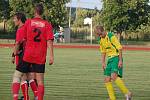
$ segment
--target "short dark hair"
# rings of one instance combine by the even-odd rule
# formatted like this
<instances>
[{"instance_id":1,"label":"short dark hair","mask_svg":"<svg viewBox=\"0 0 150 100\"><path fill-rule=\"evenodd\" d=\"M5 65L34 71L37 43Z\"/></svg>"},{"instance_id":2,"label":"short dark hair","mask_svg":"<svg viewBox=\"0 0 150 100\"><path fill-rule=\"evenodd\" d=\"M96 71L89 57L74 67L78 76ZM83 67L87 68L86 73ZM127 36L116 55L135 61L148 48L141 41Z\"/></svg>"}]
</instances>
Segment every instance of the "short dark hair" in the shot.
<instances>
[{"instance_id":1,"label":"short dark hair","mask_svg":"<svg viewBox=\"0 0 150 100\"><path fill-rule=\"evenodd\" d=\"M37 14L42 15L44 10L43 9L43 5L40 3L39 3L35 5L35 9L36 13L39 13Z\"/></svg>"},{"instance_id":2,"label":"short dark hair","mask_svg":"<svg viewBox=\"0 0 150 100\"><path fill-rule=\"evenodd\" d=\"M104 30L103 26L98 25L97 27L96 25L96 29L99 29L102 33Z\"/></svg>"},{"instance_id":3,"label":"short dark hair","mask_svg":"<svg viewBox=\"0 0 150 100\"><path fill-rule=\"evenodd\" d=\"M15 17L16 15L17 19L22 21L22 23L25 23L26 19L26 18L25 14L21 12L17 12L16 14L15 12Z\"/></svg>"}]
</instances>

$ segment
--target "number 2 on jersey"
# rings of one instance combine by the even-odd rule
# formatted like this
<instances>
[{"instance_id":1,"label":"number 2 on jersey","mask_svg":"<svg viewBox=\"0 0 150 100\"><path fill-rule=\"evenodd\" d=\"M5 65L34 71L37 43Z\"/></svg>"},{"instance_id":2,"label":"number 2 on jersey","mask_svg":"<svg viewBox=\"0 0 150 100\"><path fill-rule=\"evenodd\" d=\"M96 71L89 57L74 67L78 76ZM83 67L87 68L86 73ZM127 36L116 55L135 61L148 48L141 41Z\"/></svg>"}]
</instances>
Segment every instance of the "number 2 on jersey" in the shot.
<instances>
[{"instance_id":1,"label":"number 2 on jersey","mask_svg":"<svg viewBox=\"0 0 150 100\"><path fill-rule=\"evenodd\" d=\"M40 37L41 31L39 28L35 28L33 31L34 33L38 33L34 38L35 43L36 42L40 42L41 41Z\"/></svg>"}]
</instances>

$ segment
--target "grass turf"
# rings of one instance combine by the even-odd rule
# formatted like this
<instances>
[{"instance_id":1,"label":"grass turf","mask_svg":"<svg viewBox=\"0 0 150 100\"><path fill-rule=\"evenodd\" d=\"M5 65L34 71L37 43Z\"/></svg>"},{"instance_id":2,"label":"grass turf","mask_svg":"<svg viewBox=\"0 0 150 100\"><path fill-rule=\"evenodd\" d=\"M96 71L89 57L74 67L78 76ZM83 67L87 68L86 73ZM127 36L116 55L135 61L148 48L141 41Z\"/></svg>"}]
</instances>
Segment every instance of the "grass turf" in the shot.
<instances>
[{"instance_id":1,"label":"grass turf","mask_svg":"<svg viewBox=\"0 0 150 100\"><path fill-rule=\"evenodd\" d=\"M46 63L45 84L45 99L43 100L107 100L107 93L103 82L103 78L104 78L102 69L100 63L100 54L98 50L92 49L55 49L55 61L54 65L50 66ZM133 100L150 100L150 95L149 97L150 91L150 66L149 68L150 62L150 54L149 52L139 51L124 51L123 56L124 54L124 78L125 82L130 90L133 92ZM12 49L8 48L0 48L0 100L12 100L11 90L11 86L12 76L16 66L10 63L11 55L10 57ZM114 83L114 85L115 89L117 98L117 100L124 100L124 96L116 86ZM31 90L30 91L30 96L33 97Z\"/></svg>"}]
</instances>

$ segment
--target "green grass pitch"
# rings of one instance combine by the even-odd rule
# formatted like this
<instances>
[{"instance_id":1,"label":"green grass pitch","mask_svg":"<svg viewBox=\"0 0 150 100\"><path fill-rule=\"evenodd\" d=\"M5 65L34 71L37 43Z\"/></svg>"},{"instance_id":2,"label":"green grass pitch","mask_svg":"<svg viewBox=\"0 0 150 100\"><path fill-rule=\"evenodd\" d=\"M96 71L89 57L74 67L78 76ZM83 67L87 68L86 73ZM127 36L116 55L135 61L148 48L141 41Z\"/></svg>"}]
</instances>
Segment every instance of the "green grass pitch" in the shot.
<instances>
[{"instance_id":1,"label":"green grass pitch","mask_svg":"<svg viewBox=\"0 0 150 100\"><path fill-rule=\"evenodd\" d=\"M100 54L98 50L92 49L56 49L54 50L55 54L55 61L54 65L50 66L46 63L45 84L45 99L43 100L107 100L108 96L106 90L104 86L103 79L104 78L102 69L100 63ZM138 51L125 51L123 52L124 58L124 78L125 82L128 87L133 93L133 100L150 100L150 52ZM12 100L11 89L11 87L12 75L15 69L15 65L14 65L10 63L11 55L12 48L0 48L0 100ZM124 96L116 86L115 84L112 85L115 87L116 97L117 95L117 100L124 100ZM31 98L34 97L30 89L30 94Z\"/></svg>"}]
</instances>

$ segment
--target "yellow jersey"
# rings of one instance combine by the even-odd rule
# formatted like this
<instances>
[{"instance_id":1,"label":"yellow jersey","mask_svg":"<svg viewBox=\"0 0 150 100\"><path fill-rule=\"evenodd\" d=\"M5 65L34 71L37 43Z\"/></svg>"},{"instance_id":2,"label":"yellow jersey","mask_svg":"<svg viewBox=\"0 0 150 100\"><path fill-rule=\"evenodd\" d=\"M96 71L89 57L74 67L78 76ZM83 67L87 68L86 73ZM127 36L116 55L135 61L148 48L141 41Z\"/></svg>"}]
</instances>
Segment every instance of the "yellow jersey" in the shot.
<instances>
[{"instance_id":1,"label":"yellow jersey","mask_svg":"<svg viewBox=\"0 0 150 100\"><path fill-rule=\"evenodd\" d=\"M118 50L121 49L122 49L122 47L120 43L116 37L112 32L108 32L106 36L104 37L106 38L100 38L100 49L101 53L107 53L105 54L109 57L113 57L119 55L119 54Z\"/></svg>"}]
</instances>

